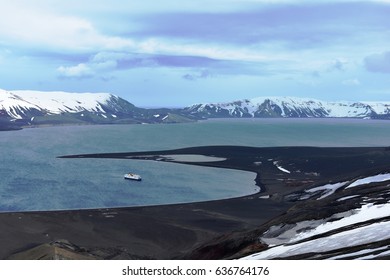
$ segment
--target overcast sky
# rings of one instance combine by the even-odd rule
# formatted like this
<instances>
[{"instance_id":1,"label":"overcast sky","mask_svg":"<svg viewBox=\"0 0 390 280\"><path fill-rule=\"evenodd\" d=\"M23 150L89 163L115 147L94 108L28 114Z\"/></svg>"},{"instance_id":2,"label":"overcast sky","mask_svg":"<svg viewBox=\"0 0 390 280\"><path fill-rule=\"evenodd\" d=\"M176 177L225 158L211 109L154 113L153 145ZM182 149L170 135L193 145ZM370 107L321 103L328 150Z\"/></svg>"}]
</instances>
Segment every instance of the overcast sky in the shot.
<instances>
[{"instance_id":1,"label":"overcast sky","mask_svg":"<svg viewBox=\"0 0 390 280\"><path fill-rule=\"evenodd\" d=\"M199 102L221 102L263 96L287 96L308 97L326 100L367 101L390 100L390 0L365 1L251 0L82 0L14 0L10 1L0 0L0 88L8 90L26 89L41 90L58 90L76 92L108 92L118 95L139 106L148 107L171 106L184 106Z\"/></svg>"}]
</instances>

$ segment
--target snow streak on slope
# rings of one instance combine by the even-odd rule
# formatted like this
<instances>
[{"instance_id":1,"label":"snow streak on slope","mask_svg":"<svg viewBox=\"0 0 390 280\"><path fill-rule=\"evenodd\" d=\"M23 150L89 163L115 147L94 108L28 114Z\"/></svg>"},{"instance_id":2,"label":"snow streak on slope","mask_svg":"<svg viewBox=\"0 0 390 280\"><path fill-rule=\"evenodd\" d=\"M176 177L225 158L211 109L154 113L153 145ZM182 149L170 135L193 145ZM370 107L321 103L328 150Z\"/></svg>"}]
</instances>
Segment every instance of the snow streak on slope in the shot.
<instances>
[{"instance_id":1,"label":"snow streak on slope","mask_svg":"<svg viewBox=\"0 0 390 280\"><path fill-rule=\"evenodd\" d=\"M349 247L363 245L372 242L376 242L379 240L388 239L390 230L390 221L366 225L361 227L354 228L331 235L331 237L322 237L295 244L286 244L273 247L265 251L242 258L247 260L280 258L308 253L319 252L323 252L335 250L345 247L346 243Z\"/></svg>"},{"instance_id":2,"label":"snow streak on slope","mask_svg":"<svg viewBox=\"0 0 390 280\"><path fill-rule=\"evenodd\" d=\"M329 184L304 191L301 198L309 203L314 193L321 195L319 199L327 198L333 209L341 209L328 216L314 219L301 219L293 223L286 219L284 223L278 223L271 226L259 236L260 243L270 246L266 250L244 257L245 259L303 258L324 259L356 258L367 259L379 257L390 257L390 185L384 183L390 179L387 174L379 174L354 181L354 183L344 182ZM339 191L337 198L332 201L332 195ZM381 183L376 188L369 183ZM345 201L353 199L355 201L347 205Z\"/></svg>"},{"instance_id":3,"label":"snow streak on slope","mask_svg":"<svg viewBox=\"0 0 390 280\"><path fill-rule=\"evenodd\" d=\"M328 184L327 184L323 186L312 188L308 190L304 191L307 193L311 193L322 192L322 196L317 199L322 199L327 197L331 195L340 188L346 185L349 182L340 182L342 183Z\"/></svg>"},{"instance_id":4,"label":"snow streak on slope","mask_svg":"<svg viewBox=\"0 0 390 280\"><path fill-rule=\"evenodd\" d=\"M363 103L368 105L378 114L390 114L390 102L373 102L367 101L369 102L363 102Z\"/></svg>"},{"instance_id":5,"label":"snow streak on slope","mask_svg":"<svg viewBox=\"0 0 390 280\"><path fill-rule=\"evenodd\" d=\"M368 177L361 179L359 179L354 182L346 187L347 189L350 188L351 188L365 184L368 184L378 182L382 182L390 180L390 174L384 173L386 174L380 174Z\"/></svg>"}]
</instances>

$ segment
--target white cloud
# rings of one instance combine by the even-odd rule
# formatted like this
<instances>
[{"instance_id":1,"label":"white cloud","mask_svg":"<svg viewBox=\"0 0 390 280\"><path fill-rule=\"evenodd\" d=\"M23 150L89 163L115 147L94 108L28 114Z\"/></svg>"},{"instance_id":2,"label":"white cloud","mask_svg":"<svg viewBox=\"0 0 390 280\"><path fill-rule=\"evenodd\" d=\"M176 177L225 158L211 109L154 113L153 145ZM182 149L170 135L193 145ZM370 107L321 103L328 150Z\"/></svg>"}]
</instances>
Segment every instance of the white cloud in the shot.
<instances>
[{"instance_id":1,"label":"white cloud","mask_svg":"<svg viewBox=\"0 0 390 280\"><path fill-rule=\"evenodd\" d=\"M67 5L59 3L59 7L64 7L64 11L58 10L46 1L40 0L37 5L31 2L17 0L2 4L0 0L1 15L0 20L0 41L6 42L14 47L37 49L44 50L53 50L57 52L77 53L82 52L92 53L107 52L125 52L155 54L168 54L202 56L219 59L245 60L252 61L273 60L269 53L263 54L256 50L249 50L244 47L240 48L215 45L208 45L180 40L169 40L151 37L136 41L128 37L113 36L104 34L94 25L93 20L99 21L95 14L90 19L83 17L79 14L66 12L71 8ZM193 0L185 3L181 3L182 7L192 6ZM133 5L146 7L148 5L139 3ZM216 0L215 5L221 2ZM176 1L167 2L171 4Z\"/></svg>"},{"instance_id":2,"label":"white cloud","mask_svg":"<svg viewBox=\"0 0 390 280\"><path fill-rule=\"evenodd\" d=\"M90 67L83 63L80 63L79 65L67 67L61 66L57 69L58 73L59 71L60 77L67 78L86 78L90 77L94 75L94 72Z\"/></svg>"},{"instance_id":3,"label":"white cloud","mask_svg":"<svg viewBox=\"0 0 390 280\"><path fill-rule=\"evenodd\" d=\"M43 46L46 48L64 49L76 51L86 51L98 48L113 49L132 47L133 41L113 36L107 36L101 33L95 28L91 22L86 19L76 16L65 15L60 13L53 13L50 9L40 6L29 6L28 3L21 3L21 1L11 1L6 5L0 3L2 12L0 19L0 40L20 46L28 44L31 47Z\"/></svg>"},{"instance_id":4,"label":"white cloud","mask_svg":"<svg viewBox=\"0 0 390 280\"><path fill-rule=\"evenodd\" d=\"M87 78L92 77L96 75L103 75L101 78L105 79L104 74L110 71L117 69L118 63L121 60L127 59L131 57L131 54L122 52L99 52L93 56L86 62L78 64L74 66L61 66L57 68L57 72L59 73L60 77L67 78Z\"/></svg>"},{"instance_id":5,"label":"white cloud","mask_svg":"<svg viewBox=\"0 0 390 280\"><path fill-rule=\"evenodd\" d=\"M99 16L106 15L105 9L113 15L116 11L119 15L132 14L142 10L149 12L157 11L162 12L169 10L185 10L194 12L189 8L200 7L194 10L204 10L211 11L224 5L231 8L240 6L246 8L253 4L263 4L288 3L292 0L246 0L242 1L234 0L199 0L208 4L202 5L197 1L177 1L169 0L159 5L151 1L121 1L117 5L113 5L106 1L93 2L88 0L82 2L74 0L65 1L55 0L43 0L31 1L15 0L2 4L5 0L0 0L0 6L2 13L0 20L0 41L11 41L10 45L22 47L26 46L42 50L48 49L60 52L64 50L70 54L80 52L94 53L109 52L138 53L172 55L183 55L198 56L219 59L264 62L298 62L295 67L300 68L303 61L311 60L300 49L286 49L280 42L274 41L256 46L227 44L206 42L202 40L156 37L148 37L136 40L126 37L105 34L98 28L100 20ZM99 62L101 68L115 68L116 58ZM118 17L118 21L113 17L114 24L127 23ZM344 67L340 63L333 67ZM336 51L328 47L328 51ZM305 0L297 3L309 2ZM90 67L95 69L96 65Z\"/></svg>"},{"instance_id":6,"label":"white cloud","mask_svg":"<svg viewBox=\"0 0 390 280\"><path fill-rule=\"evenodd\" d=\"M0 62L7 73L17 73L15 80L20 80L20 68L36 70L39 62L43 70L52 71L54 62L57 76L64 78L103 78L122 77L126 83L130 75L124 78L126 70L138 68L130 74L135 75L164 72L191 80L212 76L205 84L211 85L218 79L223 79L225 75L257 79L252 85L257 86L266 81L260 77L264 73L290 79L301 84L314 86L318 89L331 85L357 86L364 88L370 86L370 81L360 73L363 58L369 54L383 54L369 57L363 63L368 71L388 73L388 36L384 36L389 25L386 19L386 8L382 15L361 9L362 21L369 24L361 25L364 30L356 31L356 21L351 19L359 18L359 11L348 16L349 6L345 2L357 2L353 0L342 1L341 10L336 10L337 5L317 5L321 3L336 3L341 1L332 0L320 1L298 0L182 0L168 0L160 2L149 0L121 1L63 0L14 0L10 1L0 0L0 42L12 52L12 57L0 51ZM313 11L323 15L315 18L306 11ZM84 80L80 84L91 82L91 86L99 86L90 80ZM283 84L273 79L277 89ZM390 0L379 0L374 2L390 3ZM361 6L353 4L351 11ZM25 76L36 77L37 72ZM63 85L73 84L58 80ZM361 78L364 84L354 77ZM264 16L257 18L256 13ZM173 14L180 15L175 19ZM159 80L161 75L155 75Z\"/></svg>"}]
</instances>

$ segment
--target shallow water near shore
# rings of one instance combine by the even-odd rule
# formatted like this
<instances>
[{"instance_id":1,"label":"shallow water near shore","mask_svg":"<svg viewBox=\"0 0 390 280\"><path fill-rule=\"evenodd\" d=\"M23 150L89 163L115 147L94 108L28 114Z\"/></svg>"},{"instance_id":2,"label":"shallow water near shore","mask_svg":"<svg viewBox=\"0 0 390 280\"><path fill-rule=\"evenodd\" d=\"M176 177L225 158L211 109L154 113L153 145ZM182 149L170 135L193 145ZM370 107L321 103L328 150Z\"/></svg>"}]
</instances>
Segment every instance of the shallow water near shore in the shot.
<instances>
[{"instance_id":1,"label":"shallow water near shore","mask_svg":"<svg viewBox=\"0 0 390 280\"><path fill-rule=\"evenodd\" d=\"M390 137L390 122L386 121L339 119L263 119L233 120L206 120L196 123L165 125L127 125L81 126L35 128L0 133L0 156L2 160L0 167L0 211L17 211L98 208L166 204L220 199L250 194L258 191L254 181L256 174L248 172L178 164L174 163L136 160L108 159L58 159L57 156L73 154L131 152L175 149L196 146L221 145L235 145L260 147L279 146L321 146L325 147L344 146L388 146ZM140 174L143 178L142 182L127 181L123 179L123 173L132 172Z\"/></svg>"}]
</instances>

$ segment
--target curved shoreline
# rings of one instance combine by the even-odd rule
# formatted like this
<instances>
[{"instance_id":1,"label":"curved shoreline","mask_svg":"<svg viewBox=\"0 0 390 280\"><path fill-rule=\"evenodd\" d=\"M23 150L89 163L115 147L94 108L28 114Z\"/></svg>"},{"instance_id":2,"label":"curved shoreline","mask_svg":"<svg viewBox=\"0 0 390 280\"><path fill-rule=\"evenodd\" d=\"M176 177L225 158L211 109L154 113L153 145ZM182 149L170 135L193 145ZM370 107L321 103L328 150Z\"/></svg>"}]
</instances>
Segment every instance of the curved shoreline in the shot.
<instances>
[{"instance_id":1,"label":"curved shoreline","mask_svg":"<svg viewBox=\"0 0 390 280\"><path fill-rule=\"evenodd\" d=\"M231 183L225 187L228 195L224 193L218 194L217 192L207 199L201 199L195 200L195 199L180 201L173 198L173 202L169 202L145 204L119 204L111 203L115 206L107 205L99 205L91 207L77 208L60 208L46 209L42 207L36 207L36 209L0 210L0 213L26 213L30 212L32 213L45 212L68 211L98 210L103 209L120 209L142 207L154 207L172 205L179 205L191 203L211 202L213 201L226 200L255 195L262 192L261 186L260 188L256 182L256 178L260 175L257 172L237 169L230 169L214 166L210 169L223 169L228 170L222 174L227 176L235 176L235 172L238 172L239 177L244 187L236 188L239 190L232 191L234 186L238 186ZM205 167L210 168L210 166L204 166L201 164L193 164L181 161L175 161L171 159L164 160L156 160L156 162L162 162L161 164L169 163L171 164L194 165L199 168ZM219 171L215 170L210 174L214 177L213 173ZM211 184L209 185L212 187L215 185ZM234 180L238 182L238 179ZM129 186L126 183L125 186ZM231 175L230 172L234 173Z\"/></svg>"},{"instance_id":2,"label":"curved shoreline","mask_svg":"<svg viewBox=\"0 0 390 280\"><path fill-rule=\"evenodd\" d=\"M58 240L66 240L76 248L71 258L118 259L173 259L196 258L227 258L243 248L258 237L252 232L262 225L283 214L296 204L285 199L286 195L306 188L325 183L334 182L348 178L358 178L366 174L374 174L390 168L390 149L385 147L365 148L332 148L298 147L259 148L236 146L207 146L165 151L109 154L77 155L71 157L89 157L134 159L157 154L196 154L228 158L224 161L199 163L181 163L257 172L256 183L265 187L261 192L246 196L212 201L165 205L73 210L0 213L0 221L2 228L0 239L6 241L1 244L0 259L32 259L51 255L44 251L59 245ZM212 251L195 250L213 240L217 244ZM226 242L226 238L232 240L229 246L218 247L218 242ZM283 172L278 166L290 171L290 173ZM252 234L239 234L246 231Z\"/></svg>"},{"instance_id":3,"label":"curved shoreline","mask_svg":"<svg viewBox=\"0 0 390 280\"><path fill-rule=\"evenodd\" d=\"M59 212L63 212L92 211L97 210L95 211L108 210L121 210L137 208L150 207L175 206L179 206L189 204L206 203L218 201L229 201L229 200L250 198L259 194L263 193L261 187L255 185L258 189L258 191L248 194L232 197L216 199L204 200L200 201L184 202L171 203L161 204L153 204L143 205L127 206L105 207L80 208L70 209L64 209L42 210L31 210L9 211L0 211L0 215L10 213L40 213ZM255 178L254 182L256 180L256 176ZM248 172L250 171L245 171ZM256 172L251 172L254 173Z\"/></svg>"}]
</instances>

